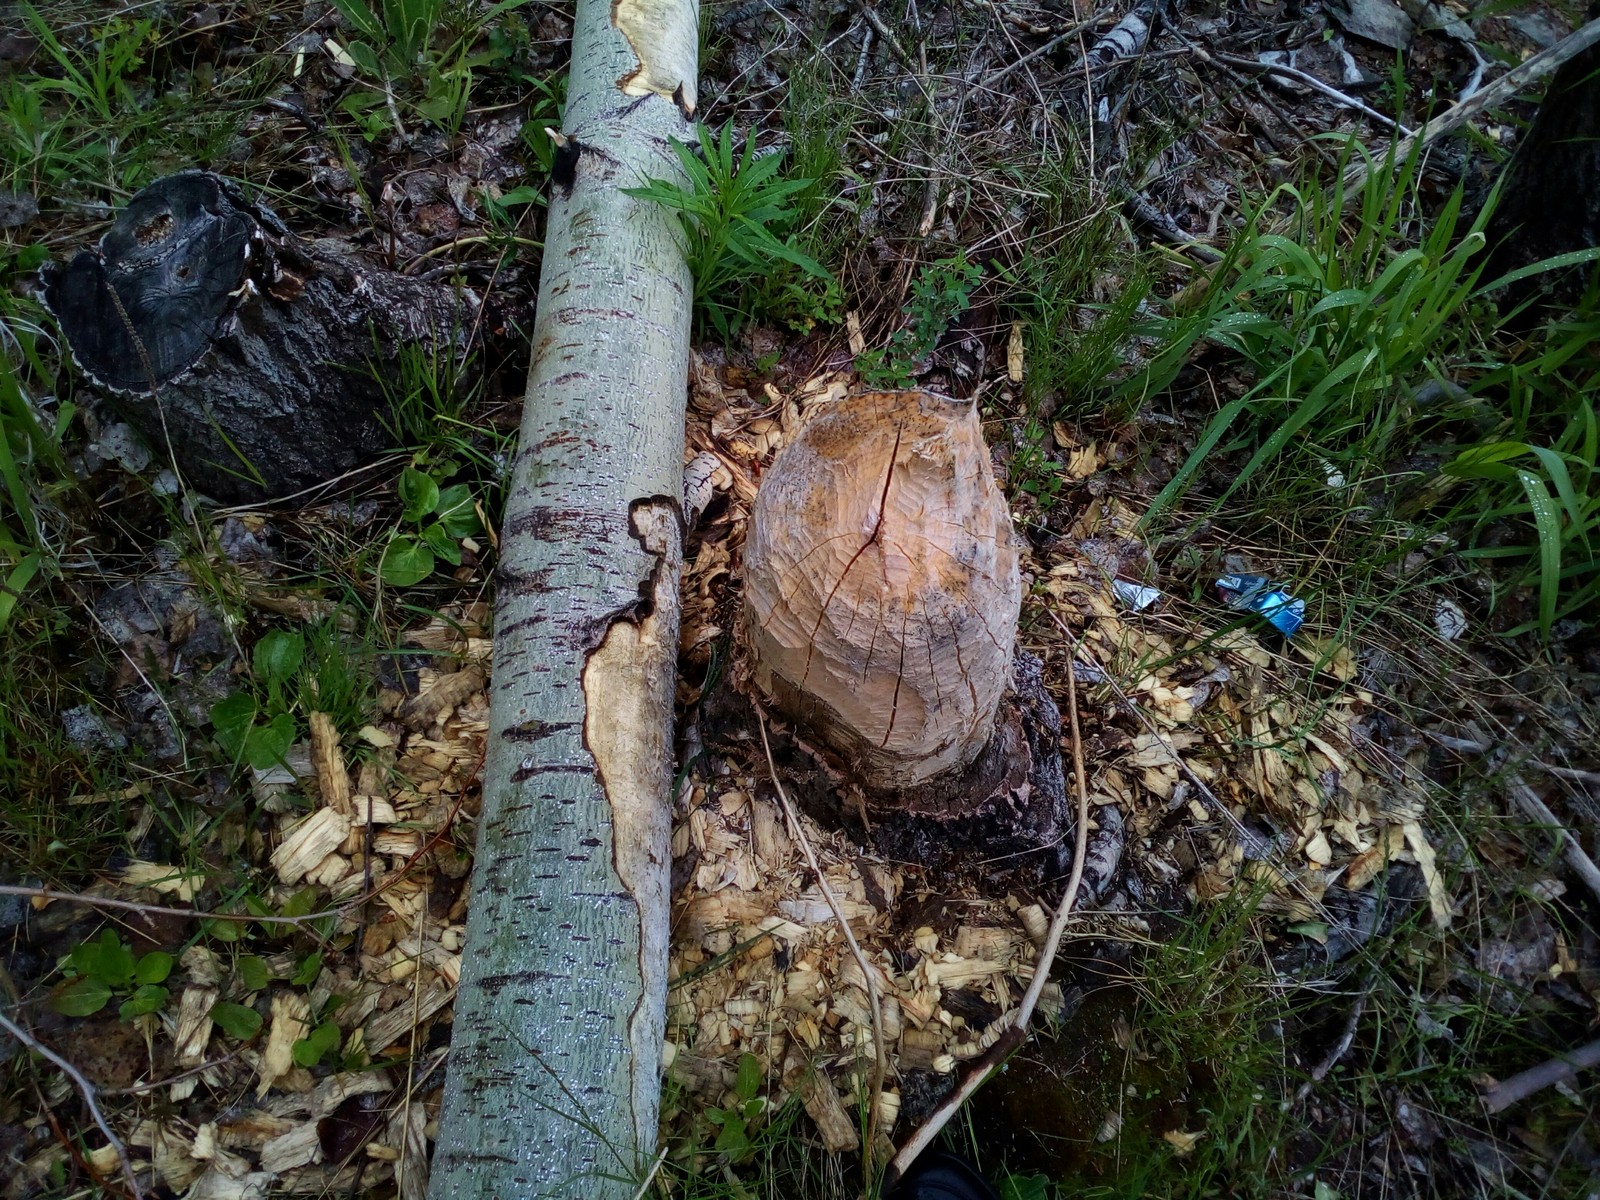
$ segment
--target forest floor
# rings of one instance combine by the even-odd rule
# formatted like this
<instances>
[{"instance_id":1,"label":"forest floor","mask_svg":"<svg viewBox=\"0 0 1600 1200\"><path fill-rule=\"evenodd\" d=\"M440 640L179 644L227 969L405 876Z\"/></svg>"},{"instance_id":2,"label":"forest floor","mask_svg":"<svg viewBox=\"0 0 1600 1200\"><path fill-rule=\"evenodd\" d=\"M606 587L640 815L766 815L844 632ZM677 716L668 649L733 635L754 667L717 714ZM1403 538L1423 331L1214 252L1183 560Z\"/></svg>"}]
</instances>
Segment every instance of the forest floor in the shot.
<instances>
[{"instance_id":1,"label":"forest floor","mask_svg":"<svg viewBox=\"0 0 1600 1200\"><path fill-rule=\"evenodd\" d=\"M1064 712L1078 712L1099 867L1030 1041L944 1135L1013 1197L1600 1196L1600 1074L1578 1070L1518 1097L1497 1085L1595 1041L1600 984L1600 898L1574 865L1600 850L1600 642L1596 641L1600 302L1507 314L1480 261L1491 190L1540 99L1537 84L1397 162L1390 143L1580 25L1576 4L1200 3L761 0L702 8L703 197L759 218L788 257L700 260L686 462L702 485L684 578L665 1155L648 1186L673 1197L831 1197L872 1193L859 1153L874 1039L893 1068L878 1114L903 1138L1014 1008L1060 885L1047 861L917 865L880 852L867 829L811 806L803 823L893 1010L866 1014L862 975L775 807L767 762L718 744L710 705L738 616L742 535L764 467L810 413L848 390L915 385L975 401L1026 552L1022 640ZM0 5L0 933L0 1196L424 1195L459 965L486 719L496 518L518 419L571 14L563 4L414 0L101 4ZM236 178L302 237L341 237L385 269L454 281L484 301L471 356L405 360L389 418L394 452L327 491L232 509L190 494L167 461L79 378L37 299L36 270L92 243L140 186L194 164ZM1243 574L1302 603L1292 634L1217 581ZM436 534L417 495L455 487L482 524Z\"/></svg>"}]
</instances>

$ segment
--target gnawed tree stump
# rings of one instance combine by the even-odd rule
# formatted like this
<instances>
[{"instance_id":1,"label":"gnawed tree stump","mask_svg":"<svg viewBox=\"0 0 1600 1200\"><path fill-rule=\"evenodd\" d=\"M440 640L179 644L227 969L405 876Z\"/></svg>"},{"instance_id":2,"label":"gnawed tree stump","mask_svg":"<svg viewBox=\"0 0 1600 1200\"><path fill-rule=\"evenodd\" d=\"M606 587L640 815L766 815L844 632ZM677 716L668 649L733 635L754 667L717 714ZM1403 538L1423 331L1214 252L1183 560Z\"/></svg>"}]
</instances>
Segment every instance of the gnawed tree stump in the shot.
<instances>
[{"instance_id":1,"label":"gnawed tree stump","mask_svg":"<svg viewBox=\"0 0 1600 1200\"><path fill-rule=\"evenodd\" d=\"M229 180L193 169L159 179L135 195L97 246L46 270L44 296L81 370L95 386L120 398L129 418L158 452L170 451L188 482L214 499L252 503L314 486L361 464L394 441L381 419L390 404L384 390L399 383L402 346L463 348L472 326L475 306L452 289L387 270L335 240L301 244L268 207L248 202Z\"/></svg>"},{"instance_id":2,"label":"gnawed tree stump","mask_svg":"<svg viewBox=\"0 0 1600 1200\"><path fill-rule=\"evenodd\" d=\"M1014 650L1021 595L1016 539L1008 508L995 482L974 405L920 391L866 393L846 398L814 417L776 457L760 485L744 554L745 636L752 681L845 784L859 787L881 849L926 863L964 845L1007 854L1063 844L1068 817L1059 752L1060 716L1043 687L1038 660Z\"/></svg>"}]
</instances>

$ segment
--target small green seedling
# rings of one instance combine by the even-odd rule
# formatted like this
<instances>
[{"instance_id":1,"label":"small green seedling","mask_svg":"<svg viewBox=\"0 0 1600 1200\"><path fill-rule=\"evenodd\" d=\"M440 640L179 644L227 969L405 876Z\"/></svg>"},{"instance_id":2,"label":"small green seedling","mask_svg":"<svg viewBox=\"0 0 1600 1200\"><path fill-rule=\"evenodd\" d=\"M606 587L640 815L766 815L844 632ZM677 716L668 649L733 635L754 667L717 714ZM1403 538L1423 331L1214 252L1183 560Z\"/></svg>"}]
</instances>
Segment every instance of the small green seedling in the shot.
<instances>
[{"instance_id":1,"label":"small green seedling","mask_svg":"<svg viewBox=\"0 0 1600 1200\"><path fill-rule=\"evenodd\" d=\"M415 467L404 469L397 486L403 506L401 525L410 529L397 528L385 548L379 564L380 578L391 587L407 587L417 584L434 572L438 559L456 567L462 563L461 539L472 537L483 530L470 487L463 482L442 487L432 475Z\"/></svg>"},{"instance_id":2,"label":"small green seedling","mask_svg":"<svg viewBox=\"0 0 1600 1200\"><path fill-rule=\"evenodd\" d=\"M982 280L982 268L959 255L924 265L911 289L911 296L904 309L906 324L892 335L887 347L863 353L856 361L863 383L876 388L903 388L911 386L914 373L933 350L955 317L970 307L973 292Z\"/></svg>"},{"instance_id":3,"label":"small green seedling","mask_svg":"<svg viewBox=\"0 0 1600 1200\"><path fill-rule=\"evenodd\" d=\"M716 1152L728 1155L730 1160L737 1163L747 1157L754 1148L751 1135L753 1123L766 1111L766 1101L758 1096L761 1080L761 1062L754 1056L747 1053L740 1056L735 1088L738 1103L727 1109L712 1109L706 1113L706 1119L721 1130L713 1147Z\"/></svg>"},{"instance_id":4,"label":"small green seedling","mask_svg":"<svg viewBox=\"0 0 1600 1200\"><path fill-rule=\"evenodd\" d=\"M172 955L164 951L152 951L138 958L113 930L107 929L96 940L84 942L74 949L61 966L69 980L53 992L46 1004L51 1010L66 1016L84 1017L99 1012L117 995L127 996L118 1010L123 1021L161 1010L169 997L169 991L162 985L169 975L174 961Z\"/></svg>"},{"instance_id":5,"label":"small green seedling","mask_svg":"<svg viewBox=\"0 0 1600 1200\"><path fill-rule=\"evenodd\" d=\"M292 1047L291 1054L296 1065L306 1068L316 1067L327 1056L338 1051L341 1043L341 1034L337 1024L331 1021L324 1021L317 1025L307 1037L297 1040Z\"/></svg>"},{"instance_id":6,"label":"small green seedling","mask_svg":"<svg viewBox=\"0 0 1600 1200\"><path fill-rule=\"evenodd\" d=\"M301 633L272 629L259 640L254 650L253 663L257 683L266 691L263 699L246 692L237 692L212 706L211 717L217 740L226 753L258 770L266 770L283 761L297 734L297 723L291 711L293 698L292 688L305 656L305 639Z\"/></svg>"}]
</instances>

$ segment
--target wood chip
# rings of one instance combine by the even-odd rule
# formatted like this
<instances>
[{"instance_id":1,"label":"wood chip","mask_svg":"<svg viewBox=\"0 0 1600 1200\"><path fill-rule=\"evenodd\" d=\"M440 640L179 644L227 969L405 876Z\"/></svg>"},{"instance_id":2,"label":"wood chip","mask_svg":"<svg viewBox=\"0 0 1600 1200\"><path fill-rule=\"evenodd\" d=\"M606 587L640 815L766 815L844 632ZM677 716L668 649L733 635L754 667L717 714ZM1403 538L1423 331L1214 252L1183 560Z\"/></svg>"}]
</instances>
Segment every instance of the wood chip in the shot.
<instances>
[{"instance_id":1,"label":"wood chip","mask_svg":"<svg viewBox=\"0 0 1600 1200\"><path fill-rule=\"evenodd\" d=\"M438 722L450 710L458 706L483 688L485 681L484 670L474 666L449 674L436 676L425 690L405 701L397 715L399 720L410 729L426 730Z\"/></svg>"},{"instance_id":2,"label":"wood chip","mask_svg":"<svg viewBox=\"0 0 1600 1200\"><path fill-rule=\"evenodd\" d=\"M346 816L351 812L351 786L345 764L338 731L331 717L327 713L311 712L308 718L312 764L318 783L322 804Z\"/></svg>"},{"instance_id":3,"label":"wood chip","mask_svg":"<svg viewBox=\"0 0 1600 1200\"><path fill-rule=\"evenodd\" d=\"M834 1153L855 1151L859 1146L859 1138L854 1121L825 1073L814 1068L802 1077L798 1088L803 1105L815 1124L827 1150Z\"/></svg>"},{"instance_id":4,"label":"wood chip","mask_svg":"<svg viewBox=\"0 0 1600 1200\"><path fill-rule=\"evenodd\" d=\"M347 816L331 808L319 808L316 812L295 826L271 855L271 862L282 882L289 884L298 882L344 842L350 831L350 822Z\"/></svg>"},{"instance_id":5,"label":"wood chip","mask_svg":"<svg viewBox=\"0 0 1600 1200\"><path fill-rule=\"evenodd\" d=\"M1440 929L1446 929L1451 925L1453 918L1449 894L1437 866L1435 852L1418 822L1410 821L1403 825L1405 840L1416 859L1428 889L1430 908L1435 925Z\"/></svg>"},{"instance_id":6,"label":"wood chip","mask_svg":"<svg viewBox=\"0 0 1600 1200\"><path fill-rule=\"evenodd\" d=\"M369 1053L377 1054L388 1048L422 1022L428 1019L453 998L456 989L441 981L433 980L415 1003L409 995L392 1009L368 1022L364 1029L364 1038Z\"/></svg>"},{"instance_id":7,"label":"wood chip","mask_svg":"<svg viewBox=\"0 0 1600 1200\"><path fill-rule=\"evenodd\" d=\"M172 865L134 860L121 870L121 881L128 886L148 888L162 894L172 896L184 902L192 902L196 891L206 882L203 872L189 871Z\"/></svg>"},{"instance_id":8,"label":"wood chip","mask_svg":"<svg viewBox=\"0 0 1600 1200\"><path fill-rule=\"evenodd\" d=\"M219 996L218 988L207 986L190 986L185 988L179 1003L174 1034L175 1062L179 1068L191 1068L203 1062L213 1027L211 1011Z\"/></svg>"},{"instance_id":9,"label":"wood chip","mask_svg":"<svg viewBox=\"0 0 1600 1200\"><path fill-rule=\"evenodd\" d=\"M258 1098L262 1096L294 1067L292 1052L294 1043L308 1036L311 1030L309 1003L304 995L294 991L280 991L272 997L268 1034L258 1067L259 1078L256 1093Z\"/></svg>"}]
</instances>

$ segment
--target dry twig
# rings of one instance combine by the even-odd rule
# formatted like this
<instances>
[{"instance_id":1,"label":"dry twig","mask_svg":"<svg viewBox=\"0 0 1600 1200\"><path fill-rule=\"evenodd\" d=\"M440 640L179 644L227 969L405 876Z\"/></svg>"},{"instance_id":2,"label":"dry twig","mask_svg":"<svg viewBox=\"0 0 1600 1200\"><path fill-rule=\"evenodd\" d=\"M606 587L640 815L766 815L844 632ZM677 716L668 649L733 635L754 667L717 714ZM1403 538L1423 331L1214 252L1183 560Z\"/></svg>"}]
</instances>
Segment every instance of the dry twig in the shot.
<instances>
[{"instance_id":1,"label":"dry twig","mask_svg":"<svg viewBox=\"0 0 1600 1200\"><path fill-rule=\"evenodd\" d=\"M1194 51L1201 61L1225 64L1237 70L1260 74L1272 74L1291 79L1306 86L1343 106L1358 112L1391 131L1397 131L1406 137L1414 136L1414 132L1375 109L1324 82L1313 75L1293 67L1270 63L1219 52L1212 54L1196 44Z\"/></svg>"},{"instance_id":2,"label":"dry twig","mask_svg":"<svg viewBox=\"0 0 1600 1200\"><path fill-rule=\"evenodd\" d=\"M1578 1071L1600 1065L1600 1041L1594 1041L1568 1054L1559 1056L1515 1075L1494 1085L1482 1097L1485 1108L1491 1114L1498 1113L1515 1103L1557 1083L1574 1080Z\"/></svg>"},{"instance_id":3,"label":"dry twig","mask_svg":"<svg viewBox=\"0 0 1600 1200\"><path fill-rule=\"evenodd\" d=\"M94 1121L116 1153L123 1173L135 1200L142 1200L143 1194L125 1145L112 1130L98 1104L96 1088L71 1062L40 1042L21 1026L0 1012L0 1027L27 1048L40 1055L60 1069L73 1083L87 1106Z\"/></svg>"},{"instance_id":4,"label":"dry twig","mask_svg":"<svg viewBox=\"0 0 1600 1200\"><path fill-rule=\"evenodd\" d=\"M1587 23L1562 40L1534 55L1496 80L1431 120L1421 130L1397 142L1389 161L1397 164L1405 161L1415 149L1424 148L1439 138L1453 131L1484 110L1509 100L1515 93L1555 72L1559 67L1600 41L1600 18ZM1346 205L1352 204L1371 171L1367 161L1356 161L1345 170L1342 180Z\"/></svg>"},{"instance_id":5,"label":"dry twig","mask_svg":"<svg viewBox=\"0 0 1600 1200\"><path fill-rule=\"evenodd\" d=\"M1030 985L1009 1027L983 1055L973 1062L959 1085L912 1135L896 1155L884 1183L889 1186L900 1179L965 1102L1026 1038L1029 1022L1046 985L1083 877L1087 848L1088 800L1082 738L1079 724L1075 676L1068 671L1068 695L1076 785L1078 796L1076 838L1072 870L1039 956Z\"/></svg>"},{"instance_id":6,"label":"dry twig","mask_svg":"<svg viewBox=\"0 0 1600 1200\"><path fill-rule=\"evenodd\" d=\"M211 912L194 909L163 906L131 901L15 885L0 885L0 895L7 895L147 914L170 915L209 920L302 926L330 917L342 917L350 907L369 898L364 896L339 908L297 916L263 915Z\"/></svg>"},{"instance_id":7,"label":"dry twig","mask_svg":"<svg viewBox=\"0 0 1600 1200\"><path fill-rule=\"evenodd\" d=\"M878 1098L883 1086L887 1068L880 999L875 969L866 958L820 865L813 848L782 786L771 749L763 710L758 704L755 709L771 779L791 831L817 881L819 890L833 914L850 951L862 973L868 993L874 1046L874 1067L867 1099L868 1111L868 1132L865 1156L869 1162L875 1150L878 1125Z\"/></svg>"}]
</instances>

